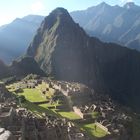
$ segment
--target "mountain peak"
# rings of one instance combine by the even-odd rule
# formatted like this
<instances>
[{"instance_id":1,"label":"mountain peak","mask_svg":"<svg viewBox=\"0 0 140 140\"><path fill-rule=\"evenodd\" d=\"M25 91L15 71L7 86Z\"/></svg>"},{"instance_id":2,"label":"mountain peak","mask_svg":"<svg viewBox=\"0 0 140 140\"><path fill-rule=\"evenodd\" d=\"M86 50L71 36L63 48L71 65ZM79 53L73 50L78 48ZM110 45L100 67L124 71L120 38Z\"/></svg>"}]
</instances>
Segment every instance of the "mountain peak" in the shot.
<instances>
[{"instance_id":1,"label":"mountain peak","mask_svg":"<svg viewBox=\"0 0 140 140\"><path fill-rule=\"evenodd\" d=\"M43 25L43 29L50 28L54 25L56 24L54 23L59 23L64 20L66 22L70 22L71 19L72 21L72 19L69 14L67 10L63 8L59 7L60 8L57 8L54 10L47 16L42 24Z\"/></svg>"},{"instance_id":2,"label":"mountain peak","mask_svg":"<svg viewBox=\"0 0 140 140\"><path fill-rule=\"evenodd\" d=\"M70 16L67 10L63 8L59 7L55 9L49 14L49 16L58 17L65 16L66 18L66 16L70 17Z\"/></svg>"},{"instance_id":3,"label":"mountain peak","mask_svg":"<svg viewBox=\"0 0 140 140\"><path fill-rule=\"evenodd\" d=\"M129 2L125 4L124 7L124 8L129 9L133 9L135 10L140 7L134 4L136 3L132 2Z\"/></svg>"},{"instance_id":4,"label":"mountain peak","mask_svg":"<svg viewBox=\"0 0 140 140\"><path fill-rule=\"evenodd\" d=\"M104 2L100 3L98 6L102 7L106 7L111 6Z\"/></svg>"},{"instance_id":5,"label":"mountain peak","mask_svg":"<svg viewBox=\"0 0 140 140\"><path fill-rule=\"evenodd\" d=\"M65 8L59 7L55 9L50 13L56 13L57 15L61 14L65 14L63 13L68 14L69 14L67 10Z\"/></svg>"},{"instance_id":6,"label":"mountain peak","mask_svg":"<svg viewBox=\"0 0 140 140\"><path fill-rule=\"evenodd\" d=\"M62 8L57 8L54 10L45 18L37 32L37 33L30 45L28 49L27 53L29 56L33 56L36 55L36 50L38 50L39 46L43 39L44 43L45 42L52 42L52 41L53 40L55 43L53 43L52 48L56 46L55 45L58 40L63 40L64 42L62 43L66 44L64 43L71 38L71 40L75 40L76 37L81 35L86 36L84 30L80 28L78 24L75 23L70 15L66 9ZM52 39L51 41L50 41L50 37ZM40 59L36 57L38 56L35 57L38 59ZM46 35L47 37L47 38L45 37ZM68 45L67 46L68 48Z\"/></svg>"}]
</instances>

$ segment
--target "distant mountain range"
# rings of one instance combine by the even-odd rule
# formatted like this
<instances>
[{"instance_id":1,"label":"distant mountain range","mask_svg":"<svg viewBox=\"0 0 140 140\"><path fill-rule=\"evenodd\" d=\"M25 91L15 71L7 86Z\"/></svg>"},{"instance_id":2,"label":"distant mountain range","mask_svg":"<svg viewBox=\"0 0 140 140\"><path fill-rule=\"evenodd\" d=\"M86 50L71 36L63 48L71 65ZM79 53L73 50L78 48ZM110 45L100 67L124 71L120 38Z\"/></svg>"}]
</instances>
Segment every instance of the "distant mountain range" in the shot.
<instances>
[{"instance_id":1,"label":"distant mountain range","mask_svg":"<svg viewBox=\"0 0 140 140\"><path fill-rule=\"evenodd\" d=\"M122 7L118 6L119 5L113 6L111 6L103 2L103 3L100 4L96 6L91 7L85 10L71 12L71 15L76 23L79 23L81 27L83 27L86 32L91 36L97 37L103 41L108 42L113 42L132 49L140 50L140 6L138 6L131 2L127 3ZM0 59L3 59L4 62L9 63L14 59L20 56L25 52L29 45L36 31L39 27L41 23L44 18L43 16L34 15L30 15L20 19L19 18L15 19L12 23L0 27Z\"/></svg>"},{"instance_id":2,"label":"distant mountain range","mask_svg":"<svg viewBox=\"0 0 140 140\"><path fill-rule=\"evenodd\" d=\"M83 83L93 88L96 92L105 94L106 93L111 95L112 97L120 102L128 105L139 111L140 101L140 85L139 87L140 79L140 52L133 50L111 43L103 43L98 39L93 37L89 37L81 27L73 21L66 9L61 8L57 8L48 16L44 20L41 25L36 34L28 49L27 54L28 55L34 58L41 68L48 74L59 80L73 81Z\"/></svg>"},{"instance_id":3,"label":"distant mountain range","mask_svg":"<svg viewBox=\"0 0 140 140\"><path fill-rule=\"evenodd\" d=\"M14 59L20 56L24 53L26 52L26 50L36 31L40 25L44 17L42 16L34 15L31 15L24 17L20 19L20 18L15 19L12 23L5 25L0 27L0 59L1 59L7 63L11 62Z\"/></svg>"},{"instance_id":4,"label":"distant mountain range","mask_svg":"<svg viewBox=\"0 0 140 140\"><path fill-rule=\"evenodd\" d=\"M140 51L140 6L136 5L132 2L126 3L123 7L117 6L119 5L114 6L110 6L104 2L96 6L91 7L85 10L79 11L75 11L71 13L71 15L76 23L79 23L81 27L83 27L87 33L91 36L93 36L97 37L103 41L112 42L114 42L120 44L129 48L135 49Z\"/></svg>"}]
</instances>

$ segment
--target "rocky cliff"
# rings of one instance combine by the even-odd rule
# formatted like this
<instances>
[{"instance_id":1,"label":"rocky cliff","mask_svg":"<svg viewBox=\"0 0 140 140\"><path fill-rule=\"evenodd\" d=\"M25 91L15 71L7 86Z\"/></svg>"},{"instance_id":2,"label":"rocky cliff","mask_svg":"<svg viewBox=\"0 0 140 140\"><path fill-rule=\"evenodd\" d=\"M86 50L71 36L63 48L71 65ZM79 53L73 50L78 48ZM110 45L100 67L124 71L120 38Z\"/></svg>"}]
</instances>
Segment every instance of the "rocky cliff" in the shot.
<instances>
[{"instance_id":1,"label":"rocky cliff","mask_svg":"<svg viewBox=\"0 0 140 140\"><path fill-rule=\"evenodd\" d=\"M73 16L74 21L80 24L80 26L84 28L89 35L98 37L99 38L104 41L119 43L120 44L128 47L129 48L135 49L140 51L140 27L139 29L140 23L140 6L135 4L136 3L130 2L126 3L123 7L121 7L117 5L112 6L107 4L108 3L103 2L96 6L91 7L85 10L79 11L75 11L71 13L72 18Z\"/></svg>"}]
</instances>

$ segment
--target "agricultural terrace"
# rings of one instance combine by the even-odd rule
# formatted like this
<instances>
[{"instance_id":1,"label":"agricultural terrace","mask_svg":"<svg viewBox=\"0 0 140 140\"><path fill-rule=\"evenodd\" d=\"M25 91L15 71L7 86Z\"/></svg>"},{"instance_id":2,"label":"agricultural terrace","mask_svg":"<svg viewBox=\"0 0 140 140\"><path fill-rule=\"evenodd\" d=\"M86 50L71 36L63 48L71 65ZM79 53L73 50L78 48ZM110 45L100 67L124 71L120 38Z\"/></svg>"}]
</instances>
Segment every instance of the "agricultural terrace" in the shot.
<instances>
[{"instance_id":1,"label":"agricultural terrace","mask_svg":"<svg viewBox=\"0 0 140 140\"><path fill-rule=\"evenodd\" d=\"M103 130L100 128L96 126L96 129L94 123L84 123L80 124L78 120L82 119L79 116L69 109L67 102L64 96L62 96L56 100L54 100L52 99L56 96L55 92L57 92L53 89L51 87L50 89L48 84L44 82L41 83L43 84L40 84L34 88L17 89L17 84L19 83L15 83L8 86L7 87L11 93L12 91L12 93L17 96L22 95L26 98L26 100L25 102L21 104L21 106L26 108L38 117L44 117L44 113L45 113L59 117L63 117L75 122L75 124L81 128L81 129L87 133L92 137L103 137L108 134ZM34 102L45 102L43 101L47 101L47 103L34 104ZM98 116L96 113L93 113L93 118ZM77 123L76 121L77 119Z\"/></svg>"}]
</instances>

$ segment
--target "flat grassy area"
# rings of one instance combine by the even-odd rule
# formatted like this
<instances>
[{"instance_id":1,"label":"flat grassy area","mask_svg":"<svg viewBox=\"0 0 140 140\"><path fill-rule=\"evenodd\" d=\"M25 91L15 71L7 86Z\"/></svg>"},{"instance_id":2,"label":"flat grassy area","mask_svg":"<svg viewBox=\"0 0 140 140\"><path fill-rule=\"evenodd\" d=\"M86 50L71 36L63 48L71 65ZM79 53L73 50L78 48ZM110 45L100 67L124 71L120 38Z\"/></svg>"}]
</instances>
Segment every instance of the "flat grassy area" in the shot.
<instances>
[{"instance_id":1,"label":"flat grassy area","mask_svg":"<svg viewBox=\"0 0 140 140\"><path fill-rule=\"evenodd\" d=\"M22 95L24 95L27 100L31 102L38 102L45 101L46 100L44 96L43 98L43 94L42 96L41 93L36 89L23 89L23 92L17 94Z\"/></svg>"},{"instance_id":2,"label":"flat grassy area","mask_svg":"<svg viewBox=\"0 0 140 140\"><path fill-rule=\"evenodd\" d=\"M105 131L98 127L97 126L95 130L95 124L93 123L89 124L83 124L79 126L84 130L91 136L97 137L100 138L106 136L107 134Z\"/></svg>"},{"instance_id":3,"label":"flat grassy area","mask_svg":"<svg viewBox=\"0 0 140 140\"><path fill-rule=\"evenodd\" d=\"M73 120L80 119L80 117L78 115L71 111L72 112L58 112L61 116L70 120Z\"/></svg>"},{"instance_id":4,"label":"flat grassy area","mask_svg":"<svg viewBox=\"0 0 140 140\"><path fill-rule=\"evenodd\" d=\"M43 84L40 84L36 87L40 92L46 89L47 88L50 90L46 92L46 96L50 98L51 98L52 95L53 97L55 90L51 88L49 88L49 85L45 83L41 83Z\"/></svg>"}]
</instances>

